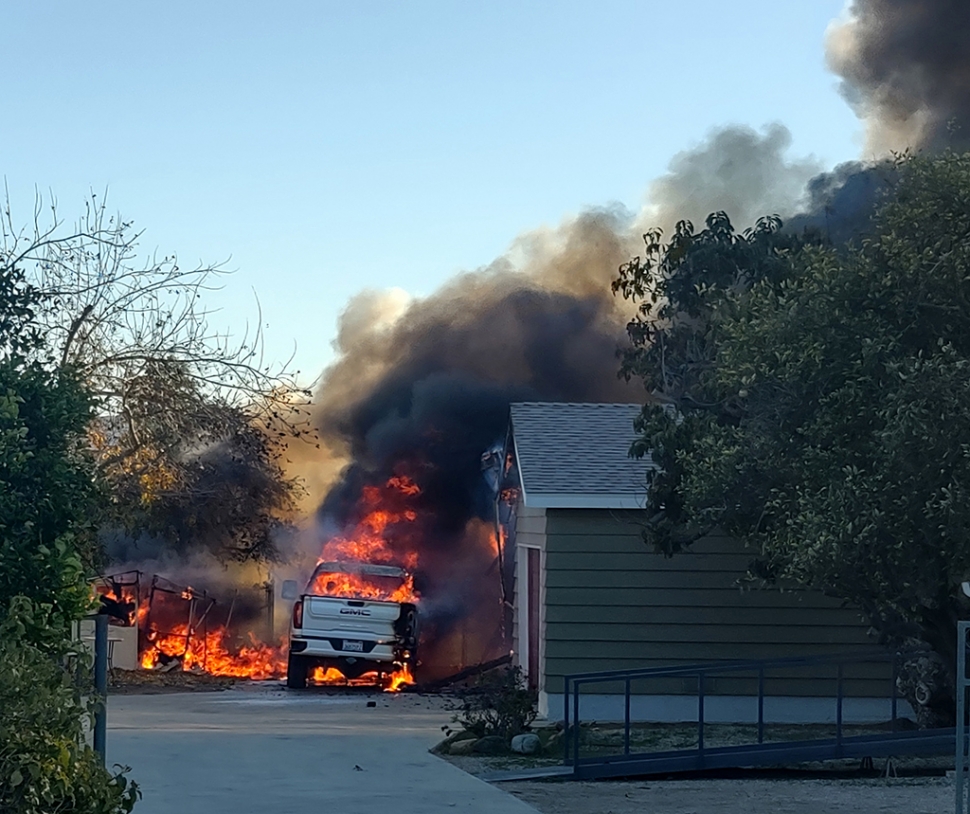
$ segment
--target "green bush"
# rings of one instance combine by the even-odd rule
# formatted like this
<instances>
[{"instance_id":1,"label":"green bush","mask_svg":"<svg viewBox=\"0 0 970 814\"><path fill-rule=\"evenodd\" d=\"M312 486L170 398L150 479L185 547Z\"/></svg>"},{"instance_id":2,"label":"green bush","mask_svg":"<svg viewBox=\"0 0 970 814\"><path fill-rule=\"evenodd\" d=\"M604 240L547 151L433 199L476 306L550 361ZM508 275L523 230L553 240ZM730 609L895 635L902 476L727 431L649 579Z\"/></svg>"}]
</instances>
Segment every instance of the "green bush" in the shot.
<instances>
[{"instance_id":1,"label":"green bush","mask_svg":"<svg viewBox=\"0 0 970 814\"><path fill-rule=\"evenodd\" d=\"M61 351L50 345L35 317L52 303L49 298L30 285L12 264L8 247L0 247L0 813L5 814L127 814L140 794L121 771L112 775L85 741L85 725L91 722L92 708L73 681L71 624L90 610L93 601L87 579L99 555L93 528L104 501L86 433L96 405L82 378L58 360Z\"/></svg>"},{"instance_id":2,"label":"green bush","mask_svg":"<svg viewBox=\"0 0 970 814\"><path fill-rule=\"evenodd\" d=\"M69 672L59 660L30 641L30 631L36 627L38 613L25 599L13 600L6 619L0 626L0 813L13 814L128 814L140 795L136 784L128 782L122 769L114 775L103 767L97 754L84 743L84 723L91 720L92 704L84 702Z\"/></svg>"},{"instance_id":3,"label":"green bush","mask_svg":"<svg viewBox=\"0 0 970 814\"><path fill-rule=\"evenodd\" d=\"M46 611L43 631L36 631L51 643L70 639L70 622L86 614L91 602L87 571L96 555L88 521L96 515L97 484L89 452L84 447L84 432L90 417L90 401L78 382L67 374L46 371L38 366L17 364L0 358L0 620L5 614L13 597L24 596Z\"/></svg>"},{"instance_id":4,"label":"green bush","mask_svg":"<svg viewBox=\"0 0 970 814\"><path fill-rule=\"evenodd\" d=\"M520 667L512 667L503 670L486 673L473 686L459 693L460 705L452 720L461 727L479 737L495 735L508 739L527 730L537 715L537 694L526 686Z\"/></svg>"}]
</instances>

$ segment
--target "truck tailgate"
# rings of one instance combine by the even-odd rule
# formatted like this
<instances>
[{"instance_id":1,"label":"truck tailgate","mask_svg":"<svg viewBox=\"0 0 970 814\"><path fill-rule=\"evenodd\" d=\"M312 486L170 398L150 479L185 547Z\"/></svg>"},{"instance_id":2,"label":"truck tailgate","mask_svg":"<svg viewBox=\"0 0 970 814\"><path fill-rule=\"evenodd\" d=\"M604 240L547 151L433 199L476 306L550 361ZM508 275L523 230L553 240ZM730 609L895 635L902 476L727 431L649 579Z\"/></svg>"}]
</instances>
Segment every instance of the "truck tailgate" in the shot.
<instances>
[{"instance_id":1,"label":"truck tailgate","mask_svg":"<svg viewBox=\"0 0 970 814\"><path fill-rule=\"evenodd\" d=\"M305 596L303 611L303 631L308 632L340 632L365 634L369 633L385 638L394 636L394 623L400 617L401 607L398 603L370 600L362 600L333 597Z\"/></svg>"}]
</instances>

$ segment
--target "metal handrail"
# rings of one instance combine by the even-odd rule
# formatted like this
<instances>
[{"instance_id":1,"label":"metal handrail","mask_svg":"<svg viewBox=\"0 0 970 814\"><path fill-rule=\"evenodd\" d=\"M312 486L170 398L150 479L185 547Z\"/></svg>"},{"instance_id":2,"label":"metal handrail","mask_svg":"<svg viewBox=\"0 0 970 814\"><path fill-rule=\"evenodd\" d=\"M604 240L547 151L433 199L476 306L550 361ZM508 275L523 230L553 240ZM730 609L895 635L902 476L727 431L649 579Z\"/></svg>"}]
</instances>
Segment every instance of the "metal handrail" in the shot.
<instances>
[{"instance_id":1,"label":"metal handrail","mask_svg":"<svg viewBox=\"0 0 970 814\"><path fill-rule=\"evenodd\" d=\"M965 814L967 807L966 779L970 763L970 738L968 738L968 708L967 699L970 688L970 678L967 670L970 653L970 621L959 621L958 625L956 655L956 716L955 755L955 814Z\"/></svg>"},{"instance_id":2,"label":"metal handrail","mask_svg":"<svg viewBox=\"0 0 970 814\"><path fill-rule=\"evenodd\" d=\"M891 689L891 732L896 733L898 706L896 682L900 660L926 650L889 651L883 650L870 650L847 653L757 660L715 661L687 665L580 673L564 676L563 703L564 763L579 766L580 689L584 685L622 681L624 685L624 756L631 756L631 682L636 679L690 676L697 676L698 728L698 746L696 750L682 750L703 755L705 751L704 737L705 719L705 681L709 676L730 673L756 673L758 680L758 702L757 741L759 745L764 743L764 725L765 672L778 668L835 665L837 669L836 680L836 749L842 749L843 739L844 665L851 664L892 662Z\"/></svg>"},{"instance_id":3,"label":"metal handrail","mask_svg":"<svg viewBox=\"0 0 970 814\"><path fill-rule=\"evenodd\" d=\"M767 667L786 666L796 666L845 662L858 662L870 660L890 660L895 653L881 649L871 649L841 654L823 654L801 657L784 657L763 660L755 659L699 662L687 665L675 665L663 667L605 671L570 674L566 678L572 681L605 681L611 678L635 677L650 677L654 675L675 675L680 672L687 674L703 669L715 668L720 671L737 671L757 669L760 664ZM899 654L920 653L925 650L899 651Z\"/></svg>"}]
</instances>

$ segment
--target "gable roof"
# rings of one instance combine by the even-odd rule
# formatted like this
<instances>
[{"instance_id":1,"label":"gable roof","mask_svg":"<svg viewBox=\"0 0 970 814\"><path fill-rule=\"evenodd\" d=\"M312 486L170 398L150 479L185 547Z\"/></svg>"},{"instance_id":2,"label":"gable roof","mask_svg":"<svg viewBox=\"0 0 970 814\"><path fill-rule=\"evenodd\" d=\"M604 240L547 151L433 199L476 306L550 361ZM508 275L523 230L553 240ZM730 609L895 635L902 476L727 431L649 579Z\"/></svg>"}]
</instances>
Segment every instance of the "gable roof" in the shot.
<instances>
[{"instance_id":1,"label":"gable roof","mask_svg":"<svg viewBox=\"0 0 970 814\"><path fill-rule=\"evenodd\" d=\"M649 456L639 459L629 457L630 447L635 438L633 423L642 408L638 404L520 402L510 406L513 443L521 482L523 502L526 506L540 508L589 508L634 509L644 507L646 498L646 476L653 463Z\"/></svg>"}]
</instances>

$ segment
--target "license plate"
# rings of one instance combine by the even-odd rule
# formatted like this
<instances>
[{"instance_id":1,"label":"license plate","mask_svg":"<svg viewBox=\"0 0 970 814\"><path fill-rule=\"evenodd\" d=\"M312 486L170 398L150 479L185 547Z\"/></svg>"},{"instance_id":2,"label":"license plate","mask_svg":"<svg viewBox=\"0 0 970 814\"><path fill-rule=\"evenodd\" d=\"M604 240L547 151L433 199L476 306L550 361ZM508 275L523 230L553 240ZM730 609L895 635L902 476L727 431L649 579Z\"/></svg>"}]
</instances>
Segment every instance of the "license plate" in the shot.
<instances>
[{"instance_id":1,"label":"license plate","mask_svg":"<svg viewBox=\"0 0 970 814\"><path fill-rule=\"evenodd\" d=\"M359 652L363 652L363 642L361 641L343 640L342 645L342 650L347 651Z\"/></svg>"}]
</instances>

